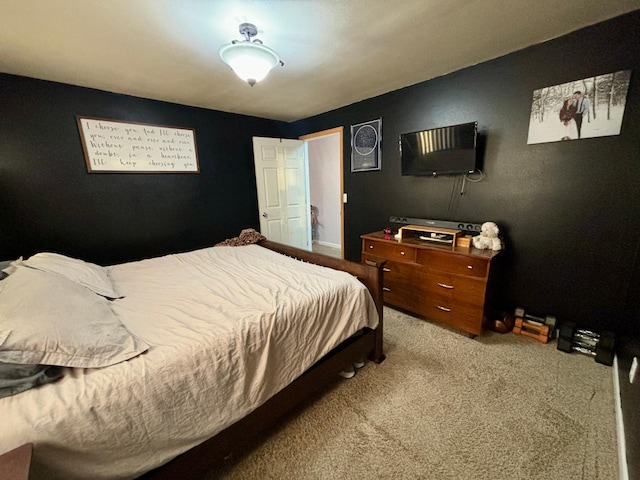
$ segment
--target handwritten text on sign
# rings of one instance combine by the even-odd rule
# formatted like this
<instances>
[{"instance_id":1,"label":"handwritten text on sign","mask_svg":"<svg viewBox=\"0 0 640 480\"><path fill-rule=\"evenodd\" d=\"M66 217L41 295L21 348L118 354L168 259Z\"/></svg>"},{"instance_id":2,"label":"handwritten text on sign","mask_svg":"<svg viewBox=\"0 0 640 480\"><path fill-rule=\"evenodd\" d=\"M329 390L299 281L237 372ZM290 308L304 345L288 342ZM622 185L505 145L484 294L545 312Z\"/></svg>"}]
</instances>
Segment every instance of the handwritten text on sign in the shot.
<instances>
[{"instance_id":1,"label":"handwritten text on sign","mask_svg":"<svg viewBox=\"0 0 640 480\"><path fill-rule=\"evenodd\" d=\"M187 129L116 121L83 117L77 117L79 129L81 134L88 171L131 172L199 172L194 129Z\"/></svg>"}]
</instances>

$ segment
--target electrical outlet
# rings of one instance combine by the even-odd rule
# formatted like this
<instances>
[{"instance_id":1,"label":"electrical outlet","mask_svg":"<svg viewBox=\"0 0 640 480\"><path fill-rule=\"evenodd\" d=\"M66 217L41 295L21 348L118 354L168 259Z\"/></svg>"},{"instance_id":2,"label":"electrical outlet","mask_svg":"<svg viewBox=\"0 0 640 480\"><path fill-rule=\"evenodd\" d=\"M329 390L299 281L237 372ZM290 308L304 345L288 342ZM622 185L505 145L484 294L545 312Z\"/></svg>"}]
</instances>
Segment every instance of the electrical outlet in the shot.
<instances>
[{"instance_id":1,"label":"electrical outlet","mask_svg":"<svg viewBox=\"0 0 640 480\"><path fill-rule=\"evenodd\" d=\"M636 379L638 367L638 358L634 356L632 363L629 374L629 379L630 383L634 383Z\"/></svg>"}]
</instances>

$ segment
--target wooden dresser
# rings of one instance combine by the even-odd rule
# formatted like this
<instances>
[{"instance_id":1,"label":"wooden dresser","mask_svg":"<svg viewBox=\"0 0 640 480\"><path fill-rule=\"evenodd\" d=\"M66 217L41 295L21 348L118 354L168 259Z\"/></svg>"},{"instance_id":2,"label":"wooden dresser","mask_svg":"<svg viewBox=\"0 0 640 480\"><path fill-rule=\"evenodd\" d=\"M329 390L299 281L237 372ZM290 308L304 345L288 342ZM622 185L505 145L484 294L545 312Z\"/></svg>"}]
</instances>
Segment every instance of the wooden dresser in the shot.
<instances>
[{"instance_id":1,"label":"wooden dresser","mask_svg":"<svg viewBox=\"0 0 640 480\"><path fill-rule=\"evenodd\" d=\"M435 244L417 239L396 240L393 235L386 235L381 231L360 236L362 240L362 261L374 258L382 258L387 260L384 271L384 299L385 303L429 320L443 323L465 332L472 337L480 334L485 316L489 309L490 275L492 260L500 252Z\"/></svg>"}]
</instances>

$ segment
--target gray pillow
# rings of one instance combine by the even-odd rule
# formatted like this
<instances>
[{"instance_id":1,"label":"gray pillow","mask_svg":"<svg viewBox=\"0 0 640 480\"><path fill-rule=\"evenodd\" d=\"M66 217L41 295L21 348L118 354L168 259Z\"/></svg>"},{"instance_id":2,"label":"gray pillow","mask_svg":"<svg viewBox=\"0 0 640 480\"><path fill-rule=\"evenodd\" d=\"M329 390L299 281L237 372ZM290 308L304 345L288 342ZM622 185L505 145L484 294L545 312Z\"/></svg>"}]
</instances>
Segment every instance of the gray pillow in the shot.
<instances>
[{"instance_id":1,"label":"gray pillow","mask_svg":"<svg viewBox=\"0 0 640 480\"><path fill-rule=\"evenodd\" d=\"M6 397L20 393L41 384L49 383L56 380L62 376L62 368L46 365L25 365L4 363L0 362L0 398Z\"/></svg>"},{"instance_id":2,"label":"gray pillow","mask_svg":"<svg viewBox=\"0 0 640 480\"><path fill-rule=\"evenodd\" d=\"M4 278L15 271L15 267L21 263L23 259L20 257L19 259L15 260L4 261L0 262L0 281Z\"/></svg>"},{"instance_id":3,"label":"gray pillow","mask_svg":"<svg viewBox=\"0 0 640 480\"><path fill-rule=\"evenodd\" d=\"M21 264L29 267L63 276L93 291L98 294L113 299L122 297L115 290L107 274L107 269L98 265L58 254L54 253L43 252L34 255L27 260L22 262Z\"/></svg>"},{"instance_id":4,"label":"gray pillow","mask_svg":"<svg viewBox=\"0 0 640 480\"><path fill-rule=\"evenodd\" d=\"M0 362L32 365L41 364L87 368L105 367L130 359L148 349L146 344L129 333L112 311L107 299L62 276L18 265L15 272L0 283Z\"/></svg>"},{"instance_id":5,"label":"gray pillow","mask_svg":"<svg viewBox=\"0 0 640 480\"><path fill-rule=\"evenodd\" d=\"M9 275L3 270L9 266L10 262L0 262L0 280L4 279L4 278Z\"/></svg>"}]
</instances>

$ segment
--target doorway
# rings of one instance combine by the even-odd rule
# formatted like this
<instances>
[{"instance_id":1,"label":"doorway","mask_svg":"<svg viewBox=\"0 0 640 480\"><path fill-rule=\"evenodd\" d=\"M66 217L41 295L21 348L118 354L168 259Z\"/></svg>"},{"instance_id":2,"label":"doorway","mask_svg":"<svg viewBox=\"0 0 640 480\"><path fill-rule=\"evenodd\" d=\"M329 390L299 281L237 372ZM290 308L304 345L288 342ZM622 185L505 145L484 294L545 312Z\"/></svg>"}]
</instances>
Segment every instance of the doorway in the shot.
<instances>
[{"instance_id":1,"label":"doorway","mask_svg":"<svg viewBox=\"0 0 640 480\"><path fill-rule=\"evenodd\" d=\"M309 181L309 194L311 209L312 251L340 258L344 258L343 247L344 243L343 164L343 126L298 137L307 144Z\"/></svg>"}]
</instances>

